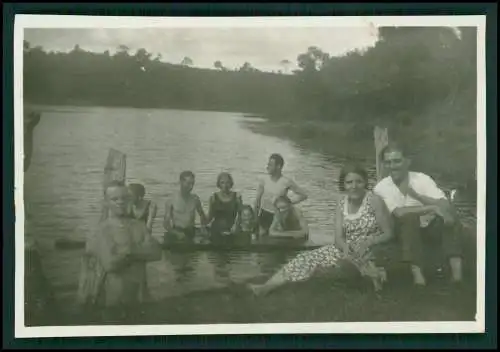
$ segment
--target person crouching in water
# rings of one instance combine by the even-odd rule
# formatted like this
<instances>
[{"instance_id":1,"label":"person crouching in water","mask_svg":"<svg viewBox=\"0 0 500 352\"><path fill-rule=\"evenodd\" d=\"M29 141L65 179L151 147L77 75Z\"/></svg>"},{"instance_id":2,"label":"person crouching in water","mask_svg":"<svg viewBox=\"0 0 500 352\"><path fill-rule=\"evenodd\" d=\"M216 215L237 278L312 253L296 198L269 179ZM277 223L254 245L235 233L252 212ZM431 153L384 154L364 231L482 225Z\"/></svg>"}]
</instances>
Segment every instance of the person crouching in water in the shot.
<instances>
[{"instance_id":1,"label":"person crouching in water","mask_svg":"<svg viewBox=\"0 0 500 352\"><path fill-rule=\"evenodd\" d=\"M151 235L144 222L130 217L128 213L128 204L129 196L127 188L123 183L112 182L105 188L105 204L108 211L108 216L98 224L97 231L87 240L85 252L87 256L95 259L94 264L95 285L94 297L85 297L84 302L96 308L101 310L104 321L110 323L120 322L131 318L142 301L146 291L146 262L161 260L162 253L160 245Z\"/></svg>"},{"instance_id":2,"label":"person crouching in water","mask_svg":"<svg viewBox=\"0 0 500 352\"><path fill-rule=\"evenodd\" d=\"M152 233L153 223L157 213L157 207L155 203L150 200L144 199L146 191L144 186L142 184L134 183L128 185L128 189L130 193L131 198L130 207L129 211L131 216L145 223L147 228L150 233Z\"/></svg>"},{"instance_id":3,"label":"person crouching in water","mask_svg":"<svg viewBox=\"0 0 500 352\"><path fill-rule=\"evenodd\" d=\"M210 197L209 203L208 222L211 222L210 233L210 239L212 242L219 243L234 238L238 228L240 213L242 205L242 200L240 195L232 190L234 183L232 176L226 172L218 174L217 181L217 187L220 189Z\"/></svg>"},{"instance_id":4,"label":"person crouching in water","mask_svg":"<svg viewBox=\"0 0 500 352\"><path fill-rule=\"evenodd\" d=\"M271 237L302 238L307 238L309 234L308 225L300 210L292 205L292 201L286 196L280 196L275 200L274 205L276 209L274 215L273 221L269 230L269 234Z\"/></svg>"}]
</instances>

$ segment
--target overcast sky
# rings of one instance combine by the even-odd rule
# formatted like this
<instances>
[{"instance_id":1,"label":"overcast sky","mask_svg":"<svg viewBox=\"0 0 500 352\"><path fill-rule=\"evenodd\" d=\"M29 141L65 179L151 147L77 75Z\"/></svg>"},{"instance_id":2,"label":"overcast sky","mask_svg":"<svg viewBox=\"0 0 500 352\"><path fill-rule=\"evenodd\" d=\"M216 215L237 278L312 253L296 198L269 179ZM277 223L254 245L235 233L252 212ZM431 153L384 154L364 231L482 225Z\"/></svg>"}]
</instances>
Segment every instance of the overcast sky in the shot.
<instances>
[{"instance_id":1,"label":"overcast sky","mask_svg":"<svg viewBox=\"0 0 500 352\"><path fill-rule=\"evenodd\" d=\"M154 54L161 53L163 62L180 63L185 56L189 57L193 60L194 66L212 68L215 61L219 60L228 68L240 67L246 60L259 69L268 71L284 69L279 62L286 59L293 63L290 69L296 68L296 57L310 46L317 46L332 55L340 55L356 48L363 48L374 45L377 39L377 31L367 26L352 28L249 28L170 28L120 29L63 29L59 28L41 29L25 29L25 39L33 46L42 45L46 50L63 51L71 50L78 43L83 50L102 52L109 50L113 53L119 45L127 45L132 53L141 47Z\"/></svg>"}]
</instances>

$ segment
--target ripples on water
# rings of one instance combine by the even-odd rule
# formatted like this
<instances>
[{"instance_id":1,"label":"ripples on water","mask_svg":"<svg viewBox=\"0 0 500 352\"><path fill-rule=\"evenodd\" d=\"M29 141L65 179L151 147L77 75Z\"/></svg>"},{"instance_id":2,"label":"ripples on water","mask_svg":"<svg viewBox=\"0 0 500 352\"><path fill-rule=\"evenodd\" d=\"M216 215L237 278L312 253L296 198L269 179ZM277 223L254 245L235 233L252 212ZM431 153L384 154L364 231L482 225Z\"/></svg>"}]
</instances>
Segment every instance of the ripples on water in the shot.
<instances>
[{"instance_id":1,"label":"ripples on water","mask_svg":"<svg viewBox=\"0 0 500 352\"><path fill-rule=\"evenodd\" d=\"M334 212L338 195L337 181L342 161L311 152L282 139L255 134L244 128L242 124L250 118L237 113L97 108L44 108L42 119L35 132L35 150L30 168L25 177L25 204L30 222L26 226L26 230L34 234L41 245L45 271L61 295L71 295L77 282L79 267L79 251L54 251L52 242L58 238L84 239L94 228L99 218L103 169L109 148L115 148L127 154L127 181L144 183L148 196L160 206L153 233L157 237L163 235L161 225L166 197L178 190L178 176L182 170L192 170L196 175L195 193L199 195L207 211L209 197L216 189L216 175L223 170L231 172L235 181L234 189L242 194L245 203L253 204L258 177L264 174L268 156L272 153L281 153L285 160L284 173L292 178L309 193L309 199L300 205L310 224L311 240L319 244L329 243L333 240ZM149 265L150 281L152 292L157 298L216 285L219 277L230 276L237 279L244 279L271 272L294 253L275 258L264 255L235 253L229 258L220 258L206 252L192 257L193 267L188 281L177 282L175 272L181 266L166 259L172 256L166 253L163 261ZM223 261L231 262L229 274L216 263ZM373 181L374 171L372 166L369 170ZM262 121L251 117L252 121Z\"/></svg>"}]
</instances>

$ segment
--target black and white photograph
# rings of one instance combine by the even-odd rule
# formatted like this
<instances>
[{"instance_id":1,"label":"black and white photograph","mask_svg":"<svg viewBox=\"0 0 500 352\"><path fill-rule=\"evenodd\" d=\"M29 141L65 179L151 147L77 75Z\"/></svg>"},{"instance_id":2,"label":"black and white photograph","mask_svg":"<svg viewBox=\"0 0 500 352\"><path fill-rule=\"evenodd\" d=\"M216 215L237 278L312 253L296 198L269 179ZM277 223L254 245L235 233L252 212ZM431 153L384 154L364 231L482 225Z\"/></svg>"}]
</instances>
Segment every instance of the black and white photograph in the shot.
<instances>
[{"instance_id":1,"label":"black and white photograph","mask_svg":"<svg viewBox=\"0 0 500 352\"><path fill-rule=\"evenodd\" d=\"M113 17L46 15L16 15L14 47L16 258L15 337L111 336L292 333L484 333L486 168L485 111L485 16L261 17Z\"/></svg>"}]
</instances>

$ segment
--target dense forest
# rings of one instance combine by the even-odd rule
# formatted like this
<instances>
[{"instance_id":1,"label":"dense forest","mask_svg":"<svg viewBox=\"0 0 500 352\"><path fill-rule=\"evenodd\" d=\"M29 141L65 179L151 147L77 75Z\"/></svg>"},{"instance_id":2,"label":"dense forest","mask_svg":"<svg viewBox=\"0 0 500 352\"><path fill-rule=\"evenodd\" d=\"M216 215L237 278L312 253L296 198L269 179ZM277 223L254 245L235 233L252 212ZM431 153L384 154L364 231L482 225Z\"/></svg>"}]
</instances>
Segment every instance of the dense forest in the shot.
<instances>
[{"instance_id":1,"label":"dense forest","mask_svg":"<svg viewBox=\"0 0 500 352\"><path fill-rule=\"evenodd\" d=\"M374 46L361 50L355 50L340 56L332 56L317 47L310 47L296 57L299 69L290 74L262 72L246 62L237 70L227 70L221 61L215 61L213 69L192 68L194 58L186 58L179 64L162 62L161 56L140 49L133 53L122 44L114 54L83 51L77 44L71 52L47 52L41 47L32 47L29 42L24 42L24 97L27 102L38 104L118 106L204 110L235 111L262 113L274 120L353 121L368 131L375 124L383 124L396 131L393 135L404 133L404 129L419 130L431 141L442 140L444 146L457 141L475 158L475 138L476 114L476 27L467 27L456 30L446 27L383 27L378 30L378 40ZM413 133L415 139L421 138L421 134ZM470 143L464 145L464 138Z\"/></svg>"}]
</instances>

